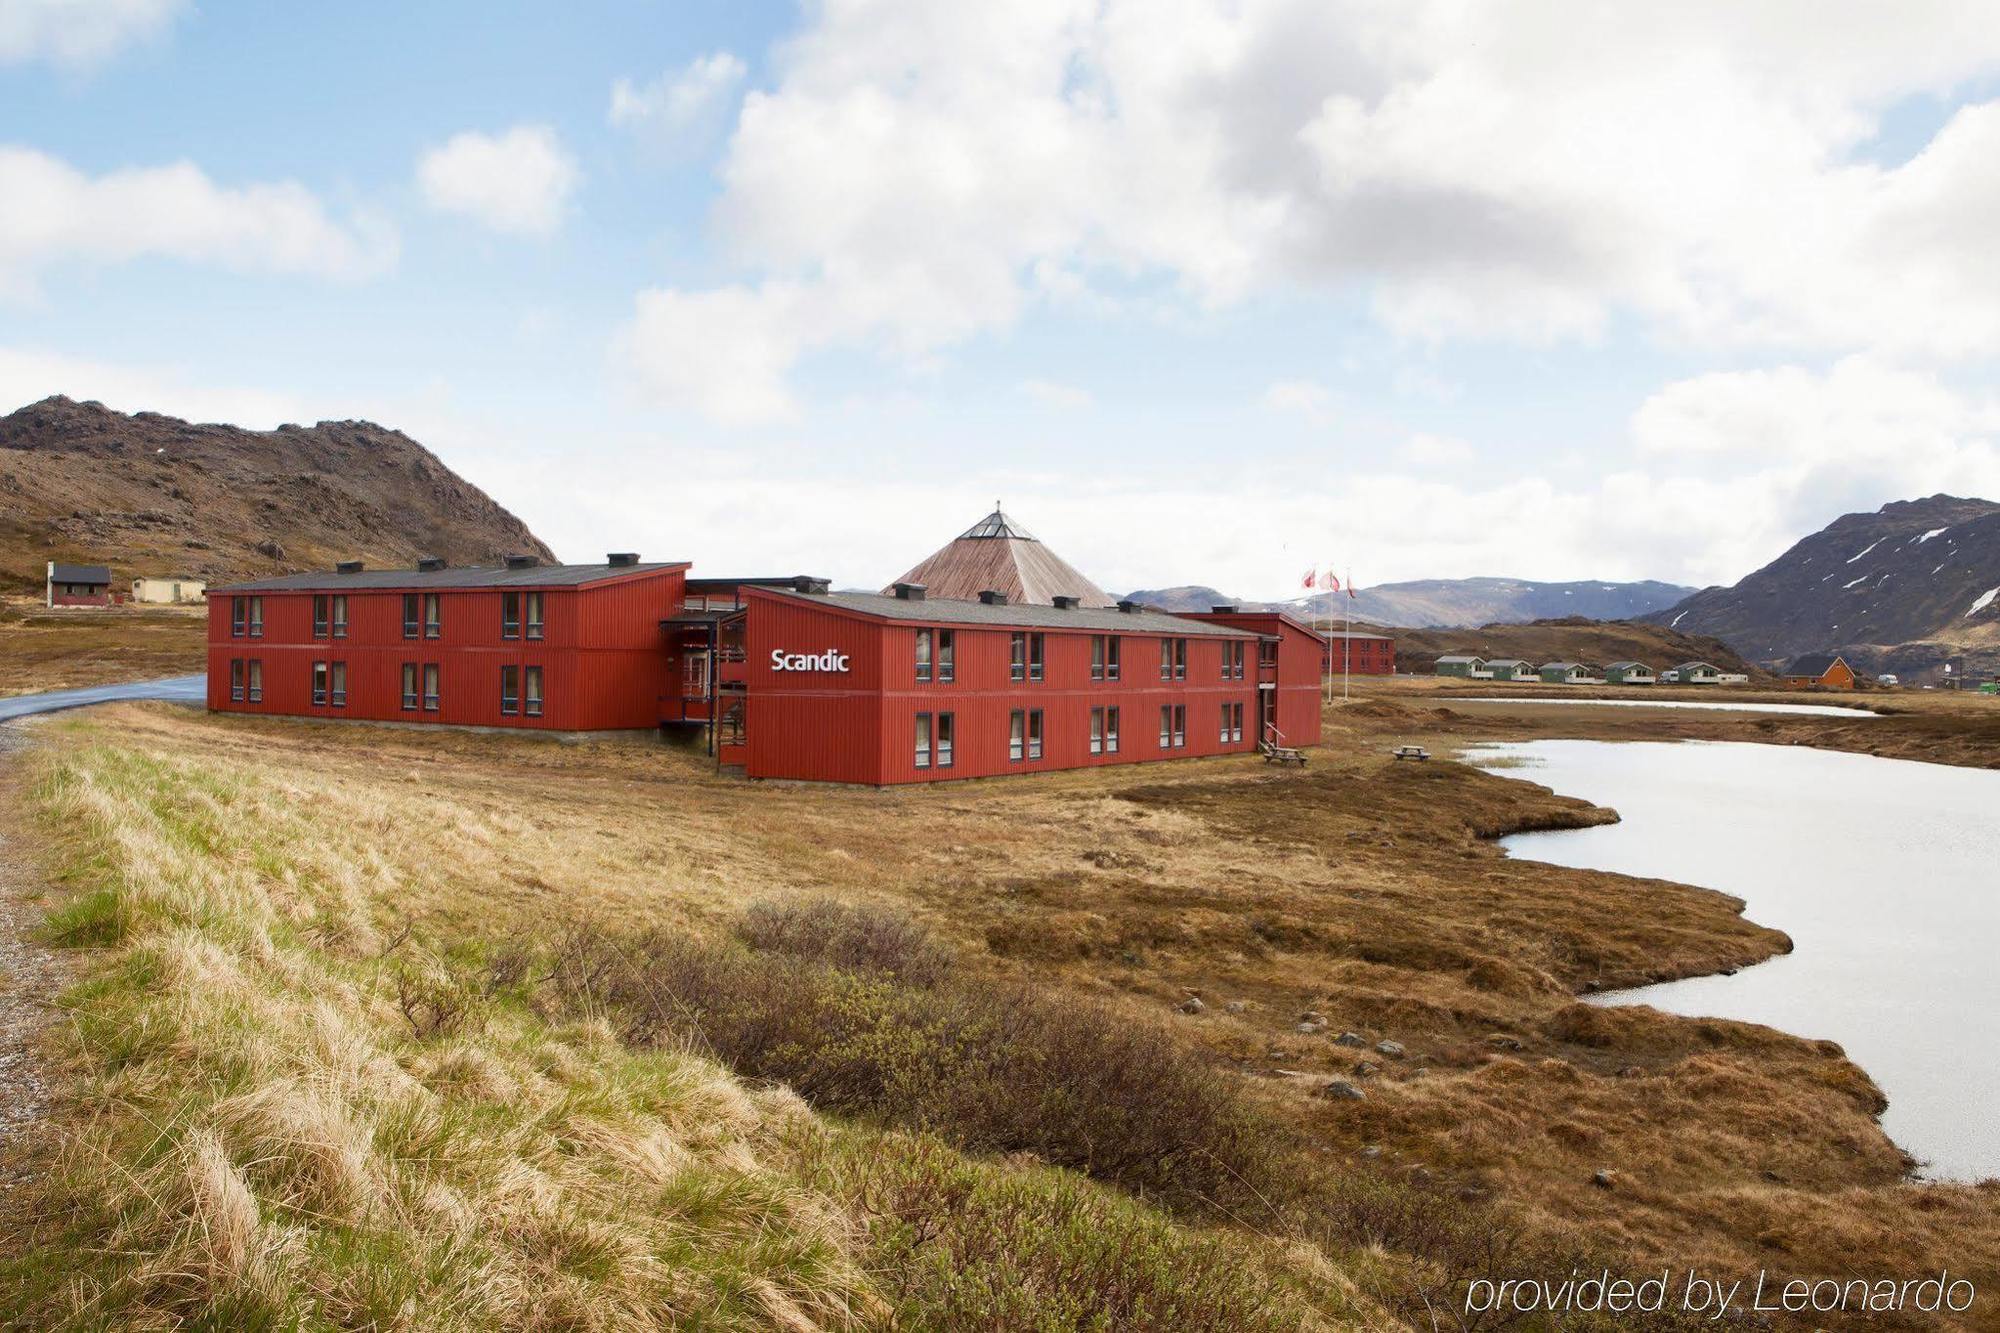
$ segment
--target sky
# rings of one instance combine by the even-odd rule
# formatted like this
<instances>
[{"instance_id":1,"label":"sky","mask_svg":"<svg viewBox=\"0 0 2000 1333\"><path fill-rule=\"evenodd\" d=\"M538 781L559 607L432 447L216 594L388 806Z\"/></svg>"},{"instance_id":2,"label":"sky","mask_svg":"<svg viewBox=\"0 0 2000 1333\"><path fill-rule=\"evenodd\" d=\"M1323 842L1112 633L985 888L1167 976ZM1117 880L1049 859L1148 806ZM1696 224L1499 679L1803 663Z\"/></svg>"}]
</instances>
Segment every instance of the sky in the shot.
<instances>
[{"instance_id":1,"label":"sky","mask_svg":"<svg viewBox=\"0 0 2000 1333\"><path fill-rule=\"evenodd\" d=\"M0 0L0 412L54 393L252 427L362 417L405 430L526 521L567 560L631 548L715 575L819 574L846 586L882 585L1003 501L1010 514L1109 590L1203 582L1245 599L1295 595L1305 568L1328 563L1361 583L1477 575L1731 583L1839 514L1940 491L2000 498L2000 23L1986 3L1602 3L1295 0L886 0L260 5L188 0Z\"/></svg>"}]
</instances>

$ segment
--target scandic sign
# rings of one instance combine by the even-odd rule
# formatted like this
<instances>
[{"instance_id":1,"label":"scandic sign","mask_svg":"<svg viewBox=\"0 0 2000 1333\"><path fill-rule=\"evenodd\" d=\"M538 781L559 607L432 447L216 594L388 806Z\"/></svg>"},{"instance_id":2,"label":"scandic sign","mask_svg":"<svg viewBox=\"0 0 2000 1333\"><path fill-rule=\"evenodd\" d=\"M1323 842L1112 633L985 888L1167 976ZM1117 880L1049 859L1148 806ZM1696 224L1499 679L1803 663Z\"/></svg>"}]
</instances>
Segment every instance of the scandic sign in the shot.
<instances>
[{"instance_id":1,"label":"scandic sign","mask_svg":"<svg viewBox=\"0 0 2000 1333\"><path fill-rule=\"evenodd\" d=\"M849 671L849 655L832 649L816 654L800 654L788 653L781 649L773 649L771 655L772 670L776 672L795 672L806 671L844 673Z\"/></svg>"}]
</instances>

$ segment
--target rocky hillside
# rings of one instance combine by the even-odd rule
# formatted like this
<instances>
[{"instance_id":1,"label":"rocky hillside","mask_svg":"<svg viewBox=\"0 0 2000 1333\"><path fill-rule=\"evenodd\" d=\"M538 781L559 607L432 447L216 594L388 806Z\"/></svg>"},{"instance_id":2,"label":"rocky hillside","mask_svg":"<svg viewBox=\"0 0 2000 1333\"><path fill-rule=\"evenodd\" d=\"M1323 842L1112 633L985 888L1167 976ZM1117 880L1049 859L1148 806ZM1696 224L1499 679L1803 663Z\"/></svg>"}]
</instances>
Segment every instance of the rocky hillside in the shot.
<instances>
[{"instance_id":1,"label":"rocky hillside","mask_svg":"<svg viewBox=\"0 0 2000 1333\"><path fill-rule=\"evenodd\" d=\"M1398 665L1403 669L1424 673L1438 656L1454 653L1527 660L1532 662L1577 661L1599 666L1611 661L1630 660L1645 662L1658 670L1689 661L1706 661L1724 669L1763 674L1722 641L1642 621L1599 621L1580 616L1540 620L1524 624L1495 623L1475 628L1396 629Z\"/></svg>"},{"instance_id":2,"label":"rocky hillside","mask_svg":"<svg viewBox=\"0 0 2000 1333\"><path fill-rule=\"evenodd\" d=\"M1691 588L1651 581L1625 583L1597 581L1551 583L1501 578L1411 580L1362 589L1352 601L1353 618L1384 626L1468 626L1574 616L1606 620L1628 619L1671 605L1693 592ZM1200 610L1221 602L1260 607L1273 606L1297 612L1307 608L1306 599L1277 603L1250 603L1228 597L1203 584L1137 591L1127 596L1171 611ZM1322 605L1336 607L1340 599L1329 595Z\"/></svg>"},{"instance_id":3,"label":"rocky hillside","mask_svg":"<svg viewBox=\"0 0 2000 1333\"><path fill-rule=\"evenodd\" d=\"M322 566L347 557L392 566L435 554L457 563L490 562L510 553L553 554L523 523L403 433L356 420L264 431L196 424L152 413L127 414L57 396L0 417L0 588L39 591L48 559L109 565L119 583L141 573L220 580Z\"/></svg>"},{"instance_id":4,"label":"rocky hillside","mask_svg":"<svg viewBox=\"0 0 2000 1333\"><path fill-rule=\"evenodd\" d=\"M1709 588L1646 618L1688 632L1718 636L1752 660L1773 664L1809 652L1840 652L1859 668L1928 679L1941 674L1945 662L1959 660L1976 675L2000 670L2000 503L1937 494L1926 499L1890 503L1874 513L1846 514L1730 588Z\"/></svg>"}]
</instances>

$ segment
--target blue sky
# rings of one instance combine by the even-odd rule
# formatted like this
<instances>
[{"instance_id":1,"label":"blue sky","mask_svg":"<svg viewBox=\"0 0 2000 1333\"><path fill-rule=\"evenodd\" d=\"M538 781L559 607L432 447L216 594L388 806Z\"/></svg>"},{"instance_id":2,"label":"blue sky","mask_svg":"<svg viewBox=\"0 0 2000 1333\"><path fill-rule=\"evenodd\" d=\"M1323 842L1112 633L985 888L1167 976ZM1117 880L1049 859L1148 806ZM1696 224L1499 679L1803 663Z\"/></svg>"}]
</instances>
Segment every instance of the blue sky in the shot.
<instances>
[{"instance_id":1,"label":"blue sky","mask_svg":"<svg viewBox=\"0 0 2000 1333\"><path fill-rule=\"evenodd\" d=\"M634 547L718 573L816 571L844 583L882 583L978 517L995 497L1107 588L1207 582L1244 597L1286 595L1305 563L1346 564L1362 582L1475 574L1731 581L1842 511L1943 489L2000 496L1993 358L1999 338L1999 31L1977 5L1682 7L1613 19L1597 6L1035 0L984 9L905 2L277 7L154 0L0 0L0 409L55 392L247 425L363 416L408 430L573 558Z\"/></svg>"}]
</instances>

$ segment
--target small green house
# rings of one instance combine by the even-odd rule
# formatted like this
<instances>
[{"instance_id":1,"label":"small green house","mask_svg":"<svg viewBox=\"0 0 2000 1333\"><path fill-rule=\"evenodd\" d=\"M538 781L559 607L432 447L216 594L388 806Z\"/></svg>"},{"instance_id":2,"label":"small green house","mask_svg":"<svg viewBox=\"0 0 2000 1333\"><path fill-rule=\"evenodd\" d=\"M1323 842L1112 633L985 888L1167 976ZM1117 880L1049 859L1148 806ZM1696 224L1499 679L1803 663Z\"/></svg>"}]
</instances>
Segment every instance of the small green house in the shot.
<instances>
[{"instance_id":1,"label":"small green house","mask_svg":"<svg viewBox=\"0 0 2000 1333\"><path fill-rule=\"evenodd\" d=\"M1671 683L1712 685L1719 683L1722 673L1718 667L1704 662L1688 662L1680 665L1661 675L1660 680Z\"/></svg>"},{"instance_id":2,"label":"small green house","mask_svg":"<svg viewBox=\"0 0 2000 1333\"><path fill-rule=\"evenodd\" d=\"M1578 684L1590 682L1594 680L1587 665L1581 663L1565 662L1552 662L1543 665L1539 670L1540 679L1545 683L1560 684Z\"/></svg>"},{"instance_id":3,"label":"small green house","mask_svg":"<svg viewBox=\"0 0 2000 1333\"><path fill-rule=\"evenodd\" d=\"M1653 670L1646 664L1634 661L1608 663L1604 670L1604 678L1608 684L1621 685L1650 685L1656 683L1657 678Z\"/></svg>"},{"instance_id":4,"label":"small green house","mask_svg":"<svg viewBox=\"0 0 2000 1333\"><path fill-rule=\"evenodd\" d=\"M1434 673L1438 676L1466 678L1485 678L1487 675L1485 659L1469 655L1446 655L1437 659Z\"/></svg>"},{"instance_id":5,"label":"small green house","mask_svg":"<svg viewBox=\"0 0 2000 1333\"><path fill-rule=\"evenodd\" d=\"M1534 681L1538 679L1537 667L1528 661L1515 659L1494 659L1486 662L1486 668L1492 679L1499 681Z\"/></svg>"}]
</instances>

